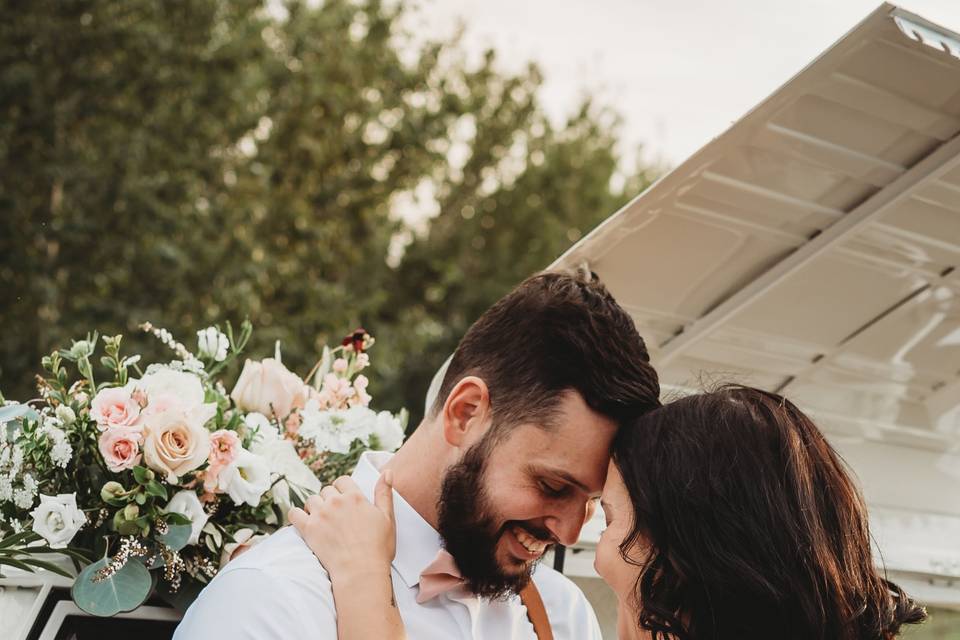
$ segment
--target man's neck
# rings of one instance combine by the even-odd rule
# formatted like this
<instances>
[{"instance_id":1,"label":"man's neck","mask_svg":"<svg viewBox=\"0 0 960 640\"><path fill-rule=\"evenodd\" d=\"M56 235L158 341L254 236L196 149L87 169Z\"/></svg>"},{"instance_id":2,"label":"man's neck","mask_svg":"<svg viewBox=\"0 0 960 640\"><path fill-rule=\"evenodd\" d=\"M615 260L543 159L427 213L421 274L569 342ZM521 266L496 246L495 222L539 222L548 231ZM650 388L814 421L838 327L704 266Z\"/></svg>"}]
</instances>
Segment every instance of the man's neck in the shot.
<instances>
[{"instance_id":1,"label":"man's neck","mask_svg":"<svg viewBox=\"0 0 960 640\"><path fill-rule=\"evenodd\" d=\"M443 470L444 452L438 451L429 433L430 425L423 422L385 466L383 470L390 469L393 475L393 487L420 516L436 530L438 521L437 506Z\"/></svg>"}]
</instances>

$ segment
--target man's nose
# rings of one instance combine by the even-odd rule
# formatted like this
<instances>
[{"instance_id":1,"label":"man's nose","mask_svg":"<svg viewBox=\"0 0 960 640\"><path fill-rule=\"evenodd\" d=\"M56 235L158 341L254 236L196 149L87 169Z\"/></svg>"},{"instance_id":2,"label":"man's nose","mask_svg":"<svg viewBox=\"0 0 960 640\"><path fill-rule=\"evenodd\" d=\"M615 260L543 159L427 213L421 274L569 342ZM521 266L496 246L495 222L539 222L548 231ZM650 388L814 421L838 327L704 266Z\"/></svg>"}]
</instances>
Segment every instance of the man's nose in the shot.
<instances>
[{"instance_id":1,"label":"man's nose","mask_svg":"<svg viewBox=\"0 0 960 640\"><path fill-rule=\"evenodd\" d=\"M581 530L588 516L590 501L585 502L578 500L565 506L562 510L558 510L545 521L546 526L557 541L566 546L570 546L576 543L579 538Z\"/></svg>"}]
</instances>

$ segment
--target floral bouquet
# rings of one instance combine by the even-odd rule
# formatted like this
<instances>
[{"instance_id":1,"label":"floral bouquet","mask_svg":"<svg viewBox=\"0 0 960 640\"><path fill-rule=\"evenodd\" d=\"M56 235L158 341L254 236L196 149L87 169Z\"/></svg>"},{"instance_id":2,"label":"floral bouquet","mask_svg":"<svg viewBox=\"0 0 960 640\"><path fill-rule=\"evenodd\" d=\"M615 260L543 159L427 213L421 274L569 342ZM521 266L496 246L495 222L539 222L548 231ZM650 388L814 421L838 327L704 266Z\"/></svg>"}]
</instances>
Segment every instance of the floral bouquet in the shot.
<instances>
[{"instance_id":1,"label":"floral bouquet","mask_svg":"<svg viewBox=\"0 0 960 640\"><path fill-rule=\"evenodd\" d=\"M287 510L340 474L349 472L365 449L395 450L402 443L407 414L372 411L367 378L361 373L370 363L367 351L375 340L360 328L333 349L325 347L320 361L304 380L283 367L278 344L274 358L246 362L230 393L215 376L242 352L253 330L246 321L236 336L230 324L199 331L196 356L164 330L146 324L141 326L173 350L176 359L140 368L140 355L121 355L121 336L90 336L42 359L46 377L37 376L40 398L21 404L0 399L0 564L30 571L40 568L73 578L72 596L77 605L91 614L106 616L136 608L154 592L182 610L225 563L285 523ZM91 362L101 341L104 353L98 361L108 374L103 380ZM78 574L74 579L67 563L50 561L51 554L69 558Z\"/></svg>"}]
</instances>

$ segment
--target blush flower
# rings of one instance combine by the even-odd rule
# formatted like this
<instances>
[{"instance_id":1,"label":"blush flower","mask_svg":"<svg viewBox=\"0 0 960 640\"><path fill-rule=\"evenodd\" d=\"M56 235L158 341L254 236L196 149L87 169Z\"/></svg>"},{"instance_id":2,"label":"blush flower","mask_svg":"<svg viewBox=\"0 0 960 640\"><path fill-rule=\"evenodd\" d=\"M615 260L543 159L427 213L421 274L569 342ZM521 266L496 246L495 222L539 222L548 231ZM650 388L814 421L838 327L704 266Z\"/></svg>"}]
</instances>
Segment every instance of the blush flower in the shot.
<instances>
[{"instance_id":1,"label":"blush flower","mask_svg":"<svg viewBox=\"0 0 960 640\"><path fill-rule=\"evenodd\" d=\"M208 492L216 492L218 477L223 468L235 461L242 447L240 440L236 432L229 430L217 430L210 435L210 443L209 466L204 473L204 489Z\"/></svg>"},{"instance_id":2,"label":"blush flower","mask_svg":"<svg viewBox=\"0 0 960 640\"><path fill-rule=\"evenodd\" d=\"M109 470L115 473L130 469L139 464L142 456L140 446L142 439L142 435L138 430L119 427L111 427L102 432L98 442L99 450Z\"/></svg>"},{"instance_id":3,"label":"blush flower","mask_svg":"<svg viewBox=\"0 0 960 640\"><path fill-rule=\"evenodd\" d=\"M247 360L236 384L231 393L231 397L238 407L246 411L256 412L284 420L292 411L303 407L309 395L309 389L300 378L291 372L277 359L267 358L260 362Z\"/></svg>"},{"instance_id":4,"label":"blush flower","mask_svg":"<svg viewBox=\"0 0 960 640\"><path fill-rule=\"evenodd\" d=\"M140 406L132 396L128 389L121 387L113 387L100 390L94 398L91 404L90 414L101 430L113 427L132 427L140 416Z\"/></svg>"}]
</instances>

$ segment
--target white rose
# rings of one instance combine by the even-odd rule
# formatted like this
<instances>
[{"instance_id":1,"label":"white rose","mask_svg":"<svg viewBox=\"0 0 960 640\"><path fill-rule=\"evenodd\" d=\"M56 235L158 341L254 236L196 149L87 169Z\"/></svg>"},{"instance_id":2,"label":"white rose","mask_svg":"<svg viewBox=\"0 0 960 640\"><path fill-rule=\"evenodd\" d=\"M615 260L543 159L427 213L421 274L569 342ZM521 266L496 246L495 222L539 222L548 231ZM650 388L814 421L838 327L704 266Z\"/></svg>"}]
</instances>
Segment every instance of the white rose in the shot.
<instances>
[{"instance_id":1,"label":"white rose","mask_svg":"<svg viewBox=\"0 0 960 640\"><path fill-rule=\"evenodd\" d=\"M221 362L225 360L227 356L229 347L229 340L226 335L220 332L216 327L212 326L197 332L198 338L198 352L201 357L212 357L216 362Z\"/></svg>"},{"instance_id":2,"label":"white rose","mask_svg":"<svg viewBox=\"0 0 960 640\"><path fill-rule=\"evenodd\" d=\"M188 410L204 403L205 395L202 383L196 375L186 372L163 368L147 374L133 383L136 388L146 393L148 406L150 402L161 397L175 399L177 403Z\"/></svg>"},{"instance_id":3,"label":"white rose","mask_svg":"<svg viewBox=\"0 0 960 640\"><path fill-rule=\"evenodd\" d=\"M190 520L191 528L191 534L187 544L193 545L197 544L199 540L199 536L209 517L199 500L197 495L194 491L186 490L182 490L175 494L164 508L163 511L167 513L177 513L186 517Z\"/></svg>"},{"instance_id":4,"label":"white rose","mask_svg":"<svg viewBox=\"0 0 960 640\"><path fill-rule=\"evenodd\" d=\"M143 456L147 466L164 474L166 482L176 484L179 477L199 467L207 460L210 450L210 432L203 426L214 416L216 409L216 405L201 405L192 411L186 413L176 408L141 417L144 429Z\"/></svg>"},{"instance_id":5,"label":"white rose","mask_svg":"<svg viewBox=\"0 0 960 640\"><path fill-rule=\"evenodd\" d=\"M252 452L264 458L274 479L279 476L285 478L273 484L270 490L273 501L280 509L285 521L287 512L292 506L289 494L291 486L296 493L304 500L309 496L320 491L322 485L311 469L304 463L297 453L292 441L277 438L272 440L257 440L252 447Z\"/></svg>"},{"instance_id":6,"label":"white rose","mask_svg":"<svg viewBox=\"0 0 960 640\"><path fill-rule=\"evenodd\" d=\"M84 514L77 506L75 493L54 496L40 495L40 503L31 513L33 520L32 530L45 539L51 548L65 548L79 530L87 522Z\"/></svg>"},{"instance_id":7,"label":"white rose","mask_svg":"<svg viewBox=\"0 0 960 640\"><path fill-rule=\"evenodd\" d=\"M400 420L387 411L382 411L377 414L373 429L373 433L377 438L380 450L394 452L402 445L404 438L404 432L401 426Z\"/></svg>"},{"instance_id":8,"label":"white rose","mask_svg":"<svg viewBox=\"0 0 960 640\"><path fill-rule=\"evenodd\" d=\"M269 489L271 483L269 466L263 458L242 448L236 459L221 470L217 480L219 489L229 495L235 505L239 506L244 503L256 508L264 493Z\"/></svg>"},{"instance_id":9,"label":"white rose","mask_svg":"<svg viewBox=\"0 0 960 640\"><path fill-rule=\"evenodd\" d=\"M260 362L247 360L234 388L231 393L231 397L239 408L245 411L256 412L283 420L295 409L304 407L309 394L309 389L300 378L285 368L279 360L268 358Z\"/></svg>"}]
</instances>

